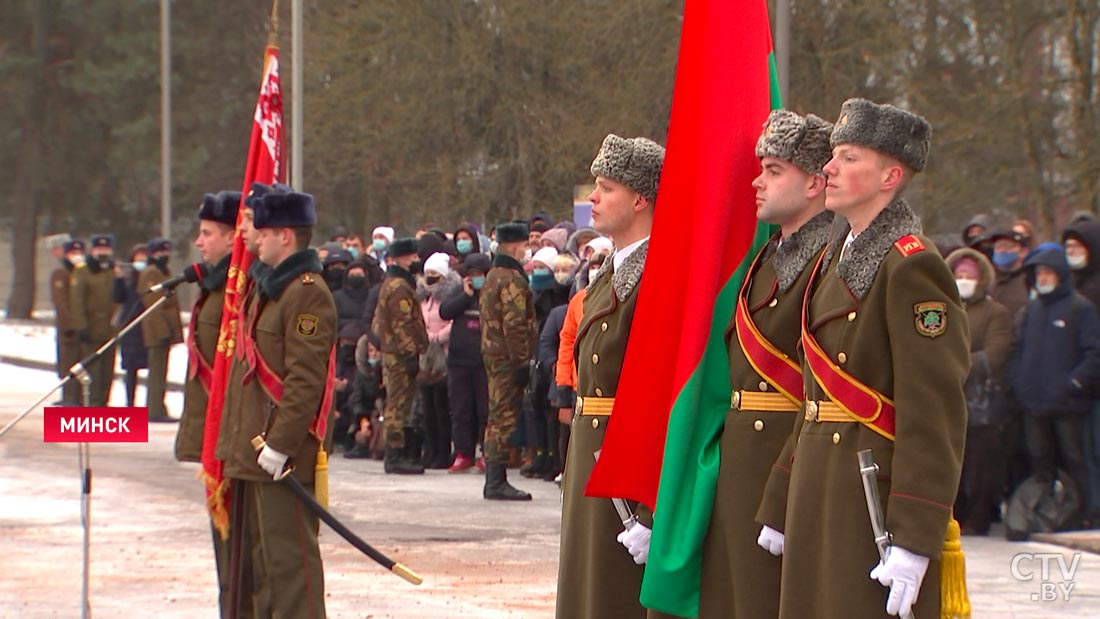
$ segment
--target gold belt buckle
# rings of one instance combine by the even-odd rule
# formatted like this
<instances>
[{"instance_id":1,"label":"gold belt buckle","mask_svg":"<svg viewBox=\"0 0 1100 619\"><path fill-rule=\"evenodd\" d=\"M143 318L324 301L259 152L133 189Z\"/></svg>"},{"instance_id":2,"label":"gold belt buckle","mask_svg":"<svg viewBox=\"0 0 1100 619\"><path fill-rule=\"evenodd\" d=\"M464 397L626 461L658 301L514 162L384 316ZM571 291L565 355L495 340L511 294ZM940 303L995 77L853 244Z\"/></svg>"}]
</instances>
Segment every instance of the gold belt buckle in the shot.
<instances>
[{"instance_id":1,"label":"gold belt buckle","mask_svg":"<svg viewBox=\"0 0 1100 619\"><path fill-rule=\"evenodd\" d=\"M736 410L740 410L741 394L740 390L734 390L731 396L731 401L730 408Z\"/></svg>"},{"instance_id":2,"label":"gold belt buckle","mask_svg":"<svg viewBox=\"0 0 1100 619\"><path fill-rule=\"evenodd\" d=\"M818 416L818 412L819 406L817 401L807 400L805 407L805 413L804 417L806 421L816 421Z\"/></svg>"}]
</instances>

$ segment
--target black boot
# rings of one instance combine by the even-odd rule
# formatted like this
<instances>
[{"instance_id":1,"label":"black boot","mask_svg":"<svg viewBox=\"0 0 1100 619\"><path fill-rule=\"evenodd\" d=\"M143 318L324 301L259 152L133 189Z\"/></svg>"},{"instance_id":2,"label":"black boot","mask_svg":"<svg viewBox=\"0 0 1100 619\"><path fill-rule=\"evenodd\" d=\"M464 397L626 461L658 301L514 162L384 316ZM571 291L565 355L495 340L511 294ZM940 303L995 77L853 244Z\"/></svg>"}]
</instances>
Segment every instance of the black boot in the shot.
<instances>
[{"instance_id":1,"label":"black boot","mask_svg":"<svg viewBox=\"0 0 1100 619\"><path fill-rule=\"evenodd\" d=\"M423 474L425 469L422 459L423 436L418 429L411 427L405 427L404 432L405 444L404 459L405 463L413 470L414 474Z\"/></svg>"},{"instance_id":2,"label":"black boot","mask_svg":"<svg viewBox=\"0 0 1100 619\"><path fill-rule=\"evenodd\" d=\"M418 463L410 462L405 455L405 448L391 447L386 447L384 459L384 471L388 474L410 475L417 474L424 474L424 469Z\"/></svg>"},{"instance_id":3,"label":"black boot","mask_svg":"<svg viewBox=\"0 0 1100 619\"><path fill-rule=\"evenodd\" d=\"M506 473L506 464L499 462L486 462L486 479L483 494L484 498L490 500L527 501L533 499L531 495L512 486L507 482Z\"/></svg>"}]
</instances>

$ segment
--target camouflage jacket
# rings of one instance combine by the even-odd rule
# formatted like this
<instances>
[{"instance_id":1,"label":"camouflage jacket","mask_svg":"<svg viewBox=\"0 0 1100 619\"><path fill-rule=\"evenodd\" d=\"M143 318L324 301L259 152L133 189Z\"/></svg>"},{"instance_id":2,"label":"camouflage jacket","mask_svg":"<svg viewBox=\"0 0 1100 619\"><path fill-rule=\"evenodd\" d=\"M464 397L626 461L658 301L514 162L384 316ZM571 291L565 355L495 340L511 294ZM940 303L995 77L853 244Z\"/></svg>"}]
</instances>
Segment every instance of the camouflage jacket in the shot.
<instances>
[{"instance_id":1,"label":"camouflage jacket","mask_svg":"<svg viewBox=\"0 0 1100 619\"><path fill-rule=\"evenodd\" d=\"M405 270L391 265L387 271L387 276L380 289L376 310L372 322L371 329L381 340L381 352L407 358L417 356L424 353L428 346L428 338L423 316L419 303L416 299L416 280Z\"/></svg>"},{"instance_id":2,"label":"camouflage jacket","mask_svg":"<svg viewBox=\"0 0 1100 619\"><path fill-rule=\"evenodd\" d=\"M531 292L521 264L510 256L498 255L494 260L494 266L488 274L480 295L479 306L481 321L481 348L486 364L503 369L513 369L527 364L534 355L537 339L536 324Z\"/></svg>"}]
</instances>

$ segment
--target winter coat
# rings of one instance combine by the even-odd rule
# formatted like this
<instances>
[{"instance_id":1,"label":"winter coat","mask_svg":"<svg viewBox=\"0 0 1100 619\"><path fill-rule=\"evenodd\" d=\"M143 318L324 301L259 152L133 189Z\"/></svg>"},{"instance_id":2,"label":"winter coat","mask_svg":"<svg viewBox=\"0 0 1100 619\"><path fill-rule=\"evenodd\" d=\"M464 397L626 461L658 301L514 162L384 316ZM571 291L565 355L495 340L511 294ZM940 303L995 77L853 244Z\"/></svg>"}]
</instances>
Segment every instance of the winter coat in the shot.
<instances>
[{"instance_id":1,"label":"winter coat","mask_svg":"<svg viewBox=\"0 0 1100 619\"><path fill-rule=\"evenodd\" d=\"M1025 414L1040 415L1063 413L1087 413L1092 407L1091 397L1100 381L1100 316L1091 302L1073 290L1070 270L1062 251L1045 249L1028 259L1024 268L1031 270L1040 265L1050 266L1058 272L1060 279L1058 287L1050 293L1040 295L1026 306L1018 335L1014 343L1010 369L1010 382Z\"/></svg>"},{"instance_id":2,"label":"winter coat","mask_svg":"<svg viewBox=\"0 0 1100 619\"><path fill-rule=\"evenodd\" d=\"M114 278L113 301L120 306L117 315L117 327L121 329L144 310L141 296L137 290L138 272L129 268L124 276ZM144 369L148 367L148 357L142 329L139 325L125 334L120 338L119 347L121 355L121 365L123 370L131 370Z\"/></svg>"},{"instance_id":3,"label":"winter coat","mask_svg":"<svg viewBox=\"0 0 1100 619\"><path fill-rule=\"evenodd\" d=\"M447 360L448 366L470 368L480 368L484 366L481 351L481 335L479 304L479 292L475 291L474 296L468 296L462 286L450 292L447 296L442 296L439 311L440 319L452 321Z\"/></svg>"},{"instance_id":4,"label":"winter coat","mask_svg":"<svg viewBox=\"0 0 1100 619\"><path fill-rule=\"evenodd\" d=\"M363 319L370 291L366 286L355 288L346 284L332 294L336 304L338 321L338 328L342 329L346 325L355 322L368 325Z\"/></svg>"},{"instance_id":5,"label":"winter coat","mask_svg":"<svg viewBox=\"0 0 1100 619\"><path fill-rule=\"evenodd\" d=\"M421 308L428 335L428 342L441 344L445 355L447 352L452 330L452 320L441 317L440 312L441 301L451 297L456 290L461 290L462 286L461 279L455 273L450 273L432 287L428 287L422 280L418 283L417 295Z\"/></svg>"},{"instance_id":6,"label":"winter coat","mask_svg":"<svg viewBox=\"0 0 1100 619\"><path fill-rule=\"evenodd\" d=\"M556 307L568 304L570 296L570 285L563 286L554 281L549 287L541 290L533 291L536 324L537 332L541 333L551 310Z\"/></svg>"},{"instance_id":7,"label":"winter coat","mask_svg":"<svg viewBox=\"0 0 1100 619\"><path fill-rule=\"evenodd\" d=\"M561 395L567 387L570 393L575 393L577 382L577 373L574 355L574 349L577 333L583 314L584 300L587 294L587 289L582 289L573 296L568 305L559 336L559 348L555 376L557 389Z\"/></svg>"},{"instance_id":8,"label":"winter coat","mask_svg":"<svg viewBox=\"0 0 1100 619\"><path fill-rule=\"evenodd\" d=\"M1095 307L1100 308L1100 222L1089 220L1069 226L1063 234L1063 243L1066 239L1073 238L1080 242L1087 248L1088 258L1086 265L1081 269L1073 271L1073 280L1076 291L1092 302Z\"/></svg>"},{"instance_id":9,"label":"winter coat","mask_svg":"<svg viewBox=\"0 0 1100 619\"><path fill-rule=\"evenodd\" d=\"M996 270L996 280L990 296L1005 307L1008 312L1013 325L1016 327L1022 310L1030 300L1026 269L1022 267L1016 270L1007 272Z\"/></svg>"},{"instance_id":10,"label":"winter coat","mask_svg":"<svg viewBox=\"0 0 1100 619\"><path fill-rule=\"evenodd\" d=\"M952 272L960 259L969 257L978 263L980 270L980 276L974 295L969 299L962 299L965 308L970 328L971 374L985 362L993 378L1001 379L1007 364L1012 342L1011 332L1012 322L1007 309L989 295L995 276L994 267L984 255L974 249L962 248L950 253L945 260Z\"/></svg>"},{"instance_id":11,"label":"winter coat","mask_svg":"<svg viewBox=\"0 0 1100 619\"><path fill-rule=\"evenodd\" d=\"M540 334L537 350L537 357L540 368L545 378L549 379L549 389L547 397L552 402L558 402L559 395L556 380L553 375L557 365L560 345L560 335L568 309L568 305L561 305L551 310Z\"/></svg>"}]
</instances>

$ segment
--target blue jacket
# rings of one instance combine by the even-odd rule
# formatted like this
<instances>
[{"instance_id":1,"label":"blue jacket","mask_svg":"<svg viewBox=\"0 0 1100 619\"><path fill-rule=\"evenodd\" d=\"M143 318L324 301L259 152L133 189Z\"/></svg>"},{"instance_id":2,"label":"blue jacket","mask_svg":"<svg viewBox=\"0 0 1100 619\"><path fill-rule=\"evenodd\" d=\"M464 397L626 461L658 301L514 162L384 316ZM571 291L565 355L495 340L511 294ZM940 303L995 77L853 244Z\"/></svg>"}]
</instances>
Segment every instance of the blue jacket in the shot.
<instances>
[{"instance_id":1,"label":"blue jacket","mask_svg":"<svg viewBox=\"0 0 1100 619\"><path fill-rule=\"evenodd\" d=\"M1040 295L1026 306L1019 333L1014 344L1010 370L1010 379L1017 399L1026 414L1086 413L1092 407L1092 395L1100 384L1100 316L1091 302L1073 290L1072 275L1063 251L1052 249L1037 252L1028 258L1024 265L1033 282L1035 267L1042 265L1055 269L1061 281L1054 291Z\"/></svg>"}]
</instances>

